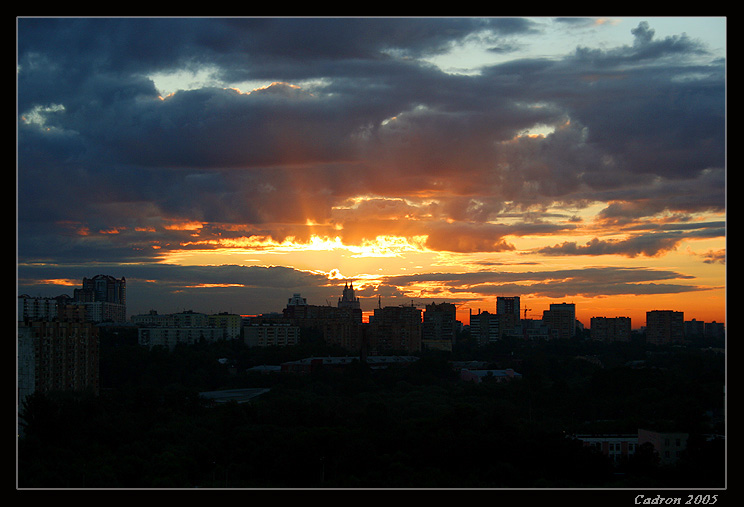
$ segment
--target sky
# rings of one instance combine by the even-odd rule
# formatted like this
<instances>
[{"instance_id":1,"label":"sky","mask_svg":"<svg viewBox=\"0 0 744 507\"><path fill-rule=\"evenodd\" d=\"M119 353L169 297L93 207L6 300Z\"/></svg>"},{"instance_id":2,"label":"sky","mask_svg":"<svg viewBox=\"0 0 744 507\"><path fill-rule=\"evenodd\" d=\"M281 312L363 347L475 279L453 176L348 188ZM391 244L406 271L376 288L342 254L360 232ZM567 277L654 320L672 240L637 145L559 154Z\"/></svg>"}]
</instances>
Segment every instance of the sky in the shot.
<instances>
[{"instance_id":1,"label":"sky","mask_svg":"<svg viewBox=\"0 0 744 507\"><path fill-rule=\"evenodd\" d=\"M316 305L335 304L346 282L352 282L366 315L379 305L455 303L464 325L470 312L495 311L497 296L520 296L524 316L539 319L551 303L575 303L578 319L588 328L592 317L630 316L634 329L645 325L646 310L683 310L686 320L726 321L726 17L573 18L459 17L390 18L17 18L17 291L34 296L71 295L83 278L102 274L126 278L128 314L190 310L250 315L281 311L294 292Z\"/></svg>"}]
</instances>

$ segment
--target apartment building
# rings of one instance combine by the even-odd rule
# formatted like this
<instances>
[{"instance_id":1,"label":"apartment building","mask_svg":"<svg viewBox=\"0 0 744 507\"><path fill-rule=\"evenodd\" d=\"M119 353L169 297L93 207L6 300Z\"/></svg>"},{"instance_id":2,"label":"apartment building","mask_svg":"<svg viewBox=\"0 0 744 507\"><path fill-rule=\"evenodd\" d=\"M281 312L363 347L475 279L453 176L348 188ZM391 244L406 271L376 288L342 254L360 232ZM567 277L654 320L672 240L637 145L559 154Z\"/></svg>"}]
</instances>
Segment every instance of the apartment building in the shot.
<instances>
[{"instance_id":1,"label":"apartment building","mask_svg":"<svg viewBox=\"0 0 744 507\"><path fill-rule=\"evenodd\" d=\"M680 343L684 341L684 312L668 310L654 310L646 313L646 342L659 345L673 343Z\"/></svg>"},{"instance_id":2,"label":"apartment building","mask_svg":"<svg viewBox=\"0 0 744 507\"><path fill-rule=\"evenodd\" d=\"M550 304L549 310L543 311L543 321L551 331L552 337L565 339L574 337L576 334L576 317L575 304L571 303L560 303L558 304Z\"/></svg>"},{"instance_id":3,"label":"apartment building","mask_svg":"<svg viewBox=\"0 0 744 507\"><path fill-rule=\"evenodd\" d=\"M300 340L300 328L290 323L272 322L266 322L262 323L255 323L249 324L243 328L245 344L251 347L290 346L299 344Z\"/></svg>"},{"instance_id":4,"label":"apartment building","mask_svg":"<svg viewBox=\"0 0 744 507\"><path fill-rule=\"evenodd\" d=\"M19 386L26 395L35 391L44 392L69 390L99 392L99 339L98 328L94 322L78 321L39 320L18 323L19 342L23 351L24 361L18 364ZM29 359L33 348L33 362ZM33 367L33 374L28 370Z\"/></svg>"}]
</instances>

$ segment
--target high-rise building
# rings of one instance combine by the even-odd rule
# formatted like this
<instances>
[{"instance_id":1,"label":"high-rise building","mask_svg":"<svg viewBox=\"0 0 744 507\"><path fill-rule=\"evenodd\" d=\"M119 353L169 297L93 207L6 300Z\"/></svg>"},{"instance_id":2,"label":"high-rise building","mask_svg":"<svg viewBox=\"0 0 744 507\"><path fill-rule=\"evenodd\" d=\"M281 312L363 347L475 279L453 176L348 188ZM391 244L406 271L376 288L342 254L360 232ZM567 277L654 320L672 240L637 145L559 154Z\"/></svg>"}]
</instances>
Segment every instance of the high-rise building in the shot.
<instances>
[{"instance_id":1,"label":"high-rise building","mask_svg":"<svg viewBox=\"0 0 744 507\"><path fill-rule=\"evenodd\" d=\"M42 320L51 320L58 317L58 301L54 298L49 298L33 297L23 294L18 297L17 321Z\"/></svg>"},{"instance_id":2,"label":"high-rise building","mask_svg":"<svg viewBox=\"0 0 744 507\"><path fill-rule=\"evenodd\" d=\"M22 294L18 299L18 361L17 365L18 381L18 400L20 404L26 396L36 391L44 392L62 390L88 390L98 393L98 364L99 358L98 327L92 322L88 321L82 308L64 304L65 298L35 298Z\"/></svg>"},{"instance_id":3,"label":"high-rise building","mask_svg":"<svg viewBox=\"0 0 744 507\"><path fill-rule=\"evenodd\" d=\"M349 284L345 284L345 287L343 291L342 297L338 299L338 308L345 308L357 310L360 309L360 303L359 298L355 296L353 286L353 281Z\"/></svg>"},{"instance_id":4,"label":"high-rise building","mask_svg":"<svg viewBox=\"0 0 744 507\"><path fill-rule=\"evenodd\" d=\"M68 320L55 320L51 321L39 320L19 324L19 342L24 344L23 350L28 350L28 346L33 346L33 362L19 363L19 379L23 379L24 394L35 391L43 392L71 390L81 391L88 390L97 394L99 389L99 342L98 327L92 322ZM27 371L29 366L33 366L33 373ZM34 375L31 383L30 375Z\"/></svg>"},{"instance_id":5,"label":"high-rise building","mask_svg":"<svg viewBox=\"0 0 744 507\"><path fill-rule=\"evenodd\" d=\"M475 340L478 346L482 346L498 340L502 336L501 321L499 314L493 314L487 311L479 311L476 315L470 314L470 332L471 338Z\"/></svg>"},{"instance_id":6,"label":"high-rise building","mask_svg":"<svg viewBox=\"0 0 744 507\"><path fill-rule=\"evenodd\" d=\"M431 348L447 350L451 350L456 338L457 329L456 312L456 306L451 303L432 304L426 305L423 317L423 343L426 347Z\"/></svg>"},{"instance_id":7,"label":"high-rise building","mask_svg":"<svg viewBox=\"0 0 744 507\"><path fill-rule=\"evenodd\" d=\"M34 334L32 329L23 323L18 325L17 358L17 375L18 403L21 407L24 399L35 391L35 355Z\"/></svg>"},{"instance_id":8,"label":"high-rise building","mask_svg":"<svg viewBox=\"0 0 744 507\"><path fill-rule=\"evenodd\" d=\"M520 314L520 296L513 296L509 297L497 296L497 314L507 315L516 315L518 318Z\"/></svg>"},{"instance_id":9,"label":"high-rise building","mask_svg":"<svg viewBox=\"0 0 744 507\"><path fill-rule=\"evenodd\" d=\"M646 313L646 342L653 344L659 344L678 343L684 341L684 313L670 310L654 310Z\"/></svg>"},{"instance_id":10,"label":"high-rise building","mask_svg":"<svg viewBox=\"0 0 744 507\"><path fill-rule=\"evenodd\" d=\"M222 328L225 330L225 338L230 339L240 338L242 322L241 316L237 314L231 314L226 312L222 312L217 314L208 315L208 324L213 327Z\"/></svg>"},{"instance_id":11,"label":"high-rise building","mask_svg":"<svg viewBox=\"0 0 744 507\"><path fill-rule=\"evenodd\" d=\"M388 351L397 351L416 352L421 350L422 341L422 311L414 306L388 306L375 309L371 324L370 349L384 355Z\"/></svg>"},{"instance_id":12,"label":"high-rise building","mask_svg":"<svg viewBox=\"0 0 744 507\"><path fill-rule=\"evenodd\" d=\"M244 328L244 343L251 347L288 346L296 345L300 343L300 328L287 322L283 323L279 322L271 322L257 323L259 322L250 324Z\"/></svg>"},{"instance_id":13,"label":"high-rise building","mask_svg":"<svg viewBox=\"0 0 744 507\"><path fill-rule=\"evenodd\" d=\"M520 323L520 296L515 296L507 297L499 296L497 299L497 313L499 321L499 336L502 337L507 334L512 334Z\"/></svg>"},{"instance_id":14,"label":"high-rise building","mask_svg":"<svg viewBox=\"0 0 744 507\"><path fill-rule=\"evenodd\" d=\"M87 319L96 322L108 321L119 322L126 321L126 281L124 277L117 279L112 276L99 274L91 278L83 277L82 288L76 288L73 293L73 303L86 306Z\"/></svg>"},{"instance_id":15,"label":"high-rise building","mask_svg":"<svg viewBox=\"0 0 744 507\"><path fill-rule=\"evenodd\" d=\"M553 337L560 338L571 338L575 336L576 332L576 321L575 304L571 303L562 303L558 304L550 304L550 309L543 312L543 321L550 329Z\"/></svg>"},{"instance_id":16,"label":"high-rise building","mask_svg":"<svg viewBox=\"0 0 744 507\"><path fill-rule=\"evenodd\" d=\"M106 302L126 305L126 281L124 277L117 279L112 276L99 274L91 278L84 277L82 283L82 288L78 288L74 290L74 300L80 302Z\"/></svg>"},{"instance_id":17,"label":"high-rise building","mask_svg":"<svg viewBox=\"0 0 744 507\"><path fill-rule=\"evenodd\" d=\"M307 306L307 302L306 298L302 297L300 293L294 293L292 297L288 299L288 303L287 306L290 307L295 307L300 306L302 307Z\"/></svg>"}]
</instances>

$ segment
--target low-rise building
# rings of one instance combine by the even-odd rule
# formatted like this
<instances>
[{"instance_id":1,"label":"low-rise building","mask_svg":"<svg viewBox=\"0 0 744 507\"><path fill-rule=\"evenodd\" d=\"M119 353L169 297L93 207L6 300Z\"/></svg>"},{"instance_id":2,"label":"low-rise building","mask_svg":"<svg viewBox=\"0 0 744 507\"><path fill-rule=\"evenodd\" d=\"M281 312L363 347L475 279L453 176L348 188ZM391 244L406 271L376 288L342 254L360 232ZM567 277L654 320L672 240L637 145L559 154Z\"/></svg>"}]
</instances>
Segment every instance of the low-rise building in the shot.
<instances>
[{"instance_id":1,"label":"low-rise building","mask_svg":"<svg viewBox=\"0 0 744 507\"><path fill-rule=\"evenodd\" d=\"M342 356L338 357L310 357L295 361L286 362L281 364L281 373L293 373L304 374L311 373L319 369L341 370L355 362L361 362L360 357L348 356ZM419 359L415 356L369 356L363 360L371 369L385 369L389 367L404 366L413 363Z\"/></svg>"},{"instance_id":2,"label":"low-rise building","mask_svg":"<svg viewBox=\"0 0 744 507\"><path fill-rule=\"evenodd\" d=\"M132 315L129 320L138 327L138 343L147 347L162 346L172 350L177 344L193 344L203 340L210 342L227 339L235 339L240 337L242 325L242 316L233 314L225 313L210 315L190 310L171 314L159 314L154 309L146 314Z\"/></svg>"},{"instance_id":3,"label":"low-rise building","mask_svg":"<svg viewBox=\"0 0 744 507\"><path fill-rule=\"evenodd\" d=\"M471 381L475 383L480 383L484 381L507 382L515 379L519 379L523 376L512 369L466 369L464 368L460 370L460 379L466 381Z\"/></svg>"},{"instance_id":4,"label":"low-rise building","mask_svg":"<svg viewBox=\"0 0 744 507\"><path fill-rule=\"evenodd\" d=\"M173 350L178 344L191 345L198 343L203 340L207 342L214 342L226 339L225 330L221 328L211 327L154 327L140 327L138 330L138 344L149 347L160 346Z\"/></svg>"},{"instance_id":5,"label":"low-rise building","mask_svg":"<svg viewBox=\"0 0 744 507\"><path fill-rule=\"evenodd\" d=\"M584 446L593 447L616 463L627 459L636 453L641 446L648 443L652 445L655 452L658 456L661 464L666 465L675 463L681 456L687 447L688 434L679 432L660 432L638 428L638 433L632 434L579 434L571 436L582 442Z\"/></svg>"},{"instance_id":6,"label":"low-rise building","mask_svg":"<svg viewBox=\"0 0 744 507\"><path fill-rule=\"evenodd\" d=\"M585 447L591 447L602 453L616 463L627 459L635 453L638 447L638 433L634 434L584 434L574 435L574 438L581 441Z\"/></svg>"},{"instance_id":7,"label":"low-rise building","mask_svg":"<svg viewBox=\"0 0 744 507\"><path fill-rule=\"evenodd\" d=\"M551 338L551 329L540 319L522 319L515 327L511 334L513 336L521 338L530 341L536 341L547 340Z\"/></svg>"},{"instance_id":8,"label":"low-rise building","mask_svg":"<svg viewBox=\"0 0 744 507\"><path fill-rule=\"evenodd\" d=\"M653 445L654 449L658 455L662 464L670 464L676 462L681 456L682 452L686 450L689 434L680 432L661 432L643 429L638 429L638 446L643 445L645 443L649 443Z\"/></svg>"},{"instance_id":9,"label":"low-rise building","mask_svg":"<svg viewBox=\"0 0 744 507\"><path fill-rule=\"evenodd\" d=\"M631 321L630 317L592 317L590 321L590 335L591 339L606 342L615 342L617 341L626 342L630 341L631 335Z\"/></svg>"}]
</instances>

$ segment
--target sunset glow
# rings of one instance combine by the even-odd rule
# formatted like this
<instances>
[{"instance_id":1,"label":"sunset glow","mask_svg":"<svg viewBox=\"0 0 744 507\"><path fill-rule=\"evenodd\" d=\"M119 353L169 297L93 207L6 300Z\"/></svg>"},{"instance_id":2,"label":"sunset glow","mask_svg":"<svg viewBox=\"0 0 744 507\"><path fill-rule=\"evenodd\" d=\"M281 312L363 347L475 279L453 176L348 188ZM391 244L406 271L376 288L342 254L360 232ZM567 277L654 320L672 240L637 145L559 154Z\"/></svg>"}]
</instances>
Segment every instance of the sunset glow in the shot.
<instances>
[{"instance_id":1,"label":"sunset glow","mask_svg":"<svg viewBox=\"0 0 744 507\"><path fill-rule=\"evenodd\" d=\"M578 320L589 328L591 316L631 316L633 328L644 327L647 310L683 310L686 319L726 322L725 19L685 18L631 19L395 18L179 20L165 19L20 19L18 31L18 292L49 296L67 293L84 278L101 273L127 278L128 314L189 308L227 309L244 315L280 311L294 292L314 304L336 303L346 281L352 281L366 315L379 305L455 303L462 323L479 310L495 311L497 296L520 296L527 318L539 319L551 303L575 302ZM118 47L93 42L116 29ZM136 46L151 56L128 54ZM179 34L174 47L166 33ZM88 36L72 45L66 38Z\"/></svg>"}]
</instances>

